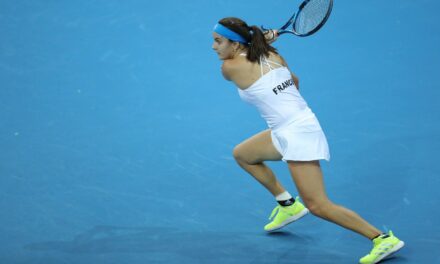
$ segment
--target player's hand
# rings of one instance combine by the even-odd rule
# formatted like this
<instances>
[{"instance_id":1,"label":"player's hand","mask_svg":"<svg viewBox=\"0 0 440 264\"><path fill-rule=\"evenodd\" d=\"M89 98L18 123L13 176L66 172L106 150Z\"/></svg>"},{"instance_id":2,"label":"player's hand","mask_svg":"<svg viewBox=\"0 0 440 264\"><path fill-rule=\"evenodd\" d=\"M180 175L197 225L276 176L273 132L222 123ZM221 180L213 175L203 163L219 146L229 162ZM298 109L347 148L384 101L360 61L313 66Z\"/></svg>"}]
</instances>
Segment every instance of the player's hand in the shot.
<instances>
[{"instance_id":1,"label":"player's hand","mask_svg":"<svg viewBox=\"0 0 440 264\"><path fill-rule=\"evenodd\" d=\"M266 41L270 44L276 41L278 37L278 30L274 29L270 29L266 31L265 30L264 34Z\"/></svg>"}]
</instances>

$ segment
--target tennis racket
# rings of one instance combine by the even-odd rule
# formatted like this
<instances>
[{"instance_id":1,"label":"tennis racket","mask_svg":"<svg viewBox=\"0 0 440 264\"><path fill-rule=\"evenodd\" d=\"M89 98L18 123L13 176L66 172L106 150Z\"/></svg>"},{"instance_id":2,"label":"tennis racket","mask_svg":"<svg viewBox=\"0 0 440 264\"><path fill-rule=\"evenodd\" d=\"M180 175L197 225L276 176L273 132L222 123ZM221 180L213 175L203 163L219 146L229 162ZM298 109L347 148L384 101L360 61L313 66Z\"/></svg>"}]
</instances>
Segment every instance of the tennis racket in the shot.
<instances>
[{"instance_id":1,"label":"tennis racket","mask_svg":"<svg viewBox=\"0 0 440 264\"><path fill-rule=\"evenodd\" d=\"M333 0L306 0L301 3L298 11L292 15L288 21L278 30L278 35L281 35L287 33L293 34L297 36L304 37L309 36L315 33L325 24L329 17L331 13L333 5ZM262 27L263 31L268 31L263 26Z\"/></svg>"}]
</instances>

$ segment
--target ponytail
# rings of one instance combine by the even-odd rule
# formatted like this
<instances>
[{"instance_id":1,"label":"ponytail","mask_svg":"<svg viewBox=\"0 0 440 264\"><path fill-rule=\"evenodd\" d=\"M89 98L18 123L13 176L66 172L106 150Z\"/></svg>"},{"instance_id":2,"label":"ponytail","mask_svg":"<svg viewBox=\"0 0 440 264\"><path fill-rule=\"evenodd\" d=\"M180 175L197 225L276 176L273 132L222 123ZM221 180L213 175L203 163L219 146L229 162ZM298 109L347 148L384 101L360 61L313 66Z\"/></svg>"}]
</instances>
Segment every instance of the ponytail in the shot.
<instances>
[{"instance_id":1,"label":"ponytail","mask_svg":"<svg viewBox=\"0 0 440 264\"><path fill-rule=\"evenodd\" d=\"M243 37L249 43L243 44L239 44L248 47L247 56L248 61L260 63L261 56L268 57L270 52L277 53L275 48L268 44L263 33L259 27L253 26L249 27L244 21L238 18L233 17L223 18L219 23Z\"/></svg>"},{"instance_id":2,"label":"ponytail","mask_svg":"<svg viewBox=\"0 0 440 264\"><path fill-rule=\"evenodd\" d=\"M250 28L252 33L251 36L251 40L249 44L249 47L247 55L247 59L253 62L257 61L258 63L260 58L262 56L268 57L270 52L277 53L275 48L268 44L264 35L260 28L256 26L251 26Z\"/></svg>"}]
</instances>

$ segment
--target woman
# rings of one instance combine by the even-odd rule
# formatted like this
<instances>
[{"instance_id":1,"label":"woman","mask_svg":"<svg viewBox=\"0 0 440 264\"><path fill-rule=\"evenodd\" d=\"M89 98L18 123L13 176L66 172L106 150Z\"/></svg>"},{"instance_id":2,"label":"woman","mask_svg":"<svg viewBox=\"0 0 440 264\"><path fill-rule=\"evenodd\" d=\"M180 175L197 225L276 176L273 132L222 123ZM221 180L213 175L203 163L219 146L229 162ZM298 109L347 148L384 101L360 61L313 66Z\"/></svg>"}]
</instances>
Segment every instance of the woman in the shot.
<instances>
[{"instance_id":1,"label":"woman","mask_svg":"<svg viewBox=\"0 0 440 264\"><path fill-rule=\"evenodd\" d=\"M238 164L264 186L275 198L279 205L273 210L271 217L272 221L263 228L267 231L276 230L304 216L308 211L317 216L365 236L373 241L373 250L364 257L360 259L360 263L376 263L403 247L404 242L395 237L391 231L387 235L367 222L354 212L331 202L326 195L319 160L329 160L330 156L326 139L317 119L302 97L299 92L299 79L289 70L285 61L270 44L276 37L276 31L269 31L265 34L256 26L249 27L245 22L237 18L230 17L220 20L214 29L213 35L214 41L213 48L223 62L222 73L225 79L231 81L237 86L240 97L245 101L256 106L270 128L255 135L236 146L233 152L234 157ZM291 196L280 183L270 169L265 165L264 161L279 161L285 161L305 206Z\"/></svg>"}]
</instances>

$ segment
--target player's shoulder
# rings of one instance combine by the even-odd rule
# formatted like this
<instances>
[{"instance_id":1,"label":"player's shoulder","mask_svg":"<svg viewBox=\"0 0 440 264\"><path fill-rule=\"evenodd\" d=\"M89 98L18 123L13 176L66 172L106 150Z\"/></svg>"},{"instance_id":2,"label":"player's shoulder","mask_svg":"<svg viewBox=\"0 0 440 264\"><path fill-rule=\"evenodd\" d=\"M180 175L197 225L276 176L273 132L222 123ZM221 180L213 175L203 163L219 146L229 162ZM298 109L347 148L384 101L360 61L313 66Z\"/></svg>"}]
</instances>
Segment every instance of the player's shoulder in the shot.
<instances>
[{"instance_id":1,"label":"player's shoulder","mask_svg":"<svg viewBox=\"0 0 440 264\"><path fill-rule=\"evenodd\" d=\"M228 60L224 60L222 66L222 72L224 77L228 80L230 80L235 73L240 70L243 65L242 64L239 60L233 59L226 59Z\"/></svg>"},{"instance_id":2,"label":"player's shoulder","mask_svg":"<svg viewBox=\"0 0 440 264\"><path fill-rule=\"evenodd\" d=\"M283 57L279 54L274 52L270 52L269 54L269 58L268 59L275 62L287 67L287 64Z\"/></svg>"}]
</instances>

